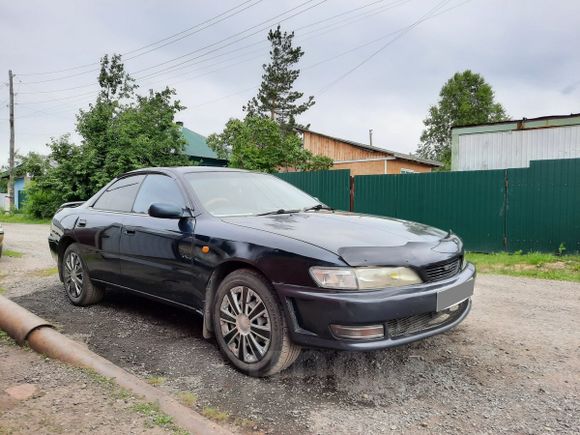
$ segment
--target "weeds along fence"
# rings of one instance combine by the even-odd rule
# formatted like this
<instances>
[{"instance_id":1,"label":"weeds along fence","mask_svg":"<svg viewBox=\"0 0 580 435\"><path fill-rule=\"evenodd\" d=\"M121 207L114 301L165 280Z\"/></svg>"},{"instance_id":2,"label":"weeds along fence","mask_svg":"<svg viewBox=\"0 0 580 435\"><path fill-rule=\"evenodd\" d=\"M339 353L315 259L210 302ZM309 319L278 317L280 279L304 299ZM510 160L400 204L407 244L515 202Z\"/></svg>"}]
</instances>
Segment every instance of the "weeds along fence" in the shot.
<instances>
[{"instance_id":1,"label":"weeds along fence","mask_svg":"<svg viewBox=\"0 0 580 435\"><path fill-rule=\"evenodd\" d=\"M532 161L529 168L456 172L390 175L368 175L351 177L348 170L276 174L281 178L318 198L323 202L337 209L417 221L446 230L451 229L462 237L467 250L485 252L512 251L575 252L580 252L580 159Z\"/></svg>"}]
</instances>

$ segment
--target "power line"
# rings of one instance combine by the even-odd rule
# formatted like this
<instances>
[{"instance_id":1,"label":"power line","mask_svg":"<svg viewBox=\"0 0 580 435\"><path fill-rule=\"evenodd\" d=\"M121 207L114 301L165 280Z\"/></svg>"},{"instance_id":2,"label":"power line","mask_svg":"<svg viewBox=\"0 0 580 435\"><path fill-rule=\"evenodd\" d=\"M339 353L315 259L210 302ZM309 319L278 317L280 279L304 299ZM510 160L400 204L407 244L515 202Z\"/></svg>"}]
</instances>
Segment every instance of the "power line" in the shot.
<instances>
[{"instance_id":1,"label":"power line","mask_svg":"<svg viewBox=\"0 0 580 435\"><path fill-rule=\"evenodd\" d=\"M432 14L436 12L452 0L443 0L431 9L418 20L411 24L390 40L388 41L352 68L348 70L319 90L317 95L322 95L337 83L345 78L361 67L385 49L423 22Z\"/></svg>"},{"instance_id":2,"label":"power line","mask_svg":"<svg viewBox=\"0 0 580 435\"><path fill-rule=\"evenodd\" d=\"M379 37L356 46L352 48L317 62L313 64L308 65L302 68L302 70L307 70L318 66L325 63L330 62L367 46L371 45L391 36L404 32L410 27L408 26L402 28L395 31L390 32ZM464 0L464 1L454 6L445 9L424 19L420 20L421 24L423 22L437 17L473 0Z\"/></svg>"},{"instance_id":3,"label":"power line","mask_svg":"<svg viewBox=\"0 0 580 435\"><path fill-rule=\"evenodd\" d=\"M187 62L158 71L149 74L141 77L135 77L139 80L147 79L161 76L168 72L172 72L184 69L188 69L189 67L205 61L226 55L232 53L237 53L248 48L259 45L264 45L267 41L262 40L217 55L197 62L190 63L197 59L202 58L208 54L208 52L187 61ZM384 0L379 0L367 4L335 15L297 28L294 31L296 32L336 18L368 7ZM343 24L336 26L336 22L326 27L314 29L313 31L305 33L305 35L316 34L324 34L329 32L321 32L319 31L334 26L331 30L348 25L360 20L360 15L354 20L342 20ZM372 15L384 12L394 7L407 3L412 0L398 0L373 11ZM366 18L367 14L361 18ZM312 38L300 39L307 40Z\"/></svg>"},{"instance_id":4,"label":"power line","mask_svg":"<svg viewBox=\"0 0 580 435\"><path fill-rule=\"evenodd\" d=\"M217 45L223 42L241 35L266 23L273 21L279 23L283 22L302 14L328 1L329 0L322 0L304 9L280 20L277 19L315 0L308 0L284 12L241 31L219 41L197 49L169 60L160 63L156 65L144 68L133 72L135 74L162 66L176 61L183 58L188 57L203 50ZM244 36L227 44L212 50L204 54L205 55L230 46L240 41L248 38L269 29L272 24L268 24L267 26L263 27L252 33ZM188 60L173 66L174 67L190 62L192 60Z\"/></svg>"},{"instance_id":5,"label":"power line","mask_svg":"<svg viewBox=\"0 0 580 435\"><path fill-rule=\"evenodd\" d=\"M440 9L452 0L444 0L428 12L421 18L414 23L406 27L393 32L391 32L381 37L361 45L320 62L307 66L302 69L308 69L333 60L362 47L370 44L375 43L384 38L395 34L399 34L403 35L413 28L425 21L432 19L459 7L473 0L466 0L454 6L441 10ZM251 88L247 88L237 92L212 100L203 103L192 107L187 110L194 109L237 95L248 91L252 89L257 89L258 85ZM440 11L436 13L431 13L436 11Z\"/></svg>"},{"instance_id":6,"label":"power line","mask_svg":"<svg viewBox=\"0 0 580 435\"><path fill-rule=\"evenodd\" d=\"M128 51L122 54L123 56L132 54L149 48L153 46L184 34L199 27L209 23L219 18L221 19L210 25L214 25L224 20L240 13L254 6L263 1L263 0L246 0L240 4L221 13L209 19L169 36L153 42L133 50ZM97 62L93 62L91 63L85 64L53 71L28 73L20 73L19 76L52 75L80 69L100 64ZM35 82L27 82L30 83L40 83L55 80L59 80L96 71L94 69L90 69L92 70L70 76L63 77ZM221 17L253 1L257 1L256 2L224 18ZM186 36L182 36L174 41L161 46L165 46L178 41L199 32L194 32ZM137 55L132 58L140 56L141 55ZM201 30L205 30L208 26Z\"/></svg>"},{"instance_id":7,"label":"power line","mask_svg":"<svg viewBox=\"0 0 580 435\"><path fill-rule=\"evenodd\" d=\"M345 55L356 51L364 47L378 42L390 36L398 35L389 41L362 62L325 87L328 88L357 69L381 51L414 28L423 22L434 18L459 7L471 1L472 0L466 0L454 6L441 10L445 4L453 0L444 0L438 4L420 18L410 25L393 32L390 32L380 37L364 43L342 52L336 55L302 68L305 70L313 68L325 63L335 60ZM238 95L252 89L257 89L257 85L250 88L246 88L228 95L211 100L198 105L189 107L188 109L193 109ZM213 73L224 68L219 68L196 76L194 78ZM228 68L237 64L245 62L252 59L246 59L244 61L228 65L225 68ZM75 96L77 97L84 95L93 94L93 92L88 93ZM322 93L327 92L324 89Z\"/></svg>"},{"instance_id":8,"label":"power line","mask_svg":"<svg viewBox=\"0 0 580 435\"><path fill-rule=\"evenodd\" d=\"M17 104L20 105L33 105L51 103L61 101L77 99L78 97L90 95L94 95L96 91L89 91L89 92L58 98L53 98L45 100L31 101L18 102Z\"/></svg>"},{"instance_id":9,"label":"power line","mask_svg":"<svg viewBox=\"0 0 580 435\"><path fill-rule=\"evenodd\" d=\"M305 29L327 21L331 21L339 17L364 9L382 2L384 0L379 0L339 13L327 18L313 22L303 26L298 27L297 30ZM224 52L197 62L193 65L218 58L232 53L236 53L247 48L263 44L267 41L259 41L256 43L248 44L246 46ZM370 15L376 15L397 6L407 3L412 0L397 0L393 2L371 11ZM245 63L252 59L255 59L262 56L258 56L248 59L244 59L243 61L230 64L222 68L215 69L189 78L189 80L205 76L242 63ZM353 17L356 19L346 22L343 19L338 26L333 22L331 31L360 20L362 15ZM137 77L138 80L145 80L163 75L165 73L158 71L142 77ZM72 99L77 100L78 95L42 101L41 103L53 101ZM170 72L175 71L179 69L188 68L192 65L187 65L176 68L174 67ZM94 95L94 91L91 91L80 95ZM234 58L241 58L250 53L244 53ZM319 33L319 29L315 29L315 31L307 34ZM167 85L172 85L186 80L170 83ZM183 75L178 74L172 78L177 78ZM312 37L306 38L306 40L311 39L317 35L313 35ZM361 18L366 18L369 14L367 13ZM157 81L153 83L158 83L161 81ZM288 16L286 19L292 18ZM29 104L27 103L19 103L22 104ZM329 33L327 31L322 33ZM256 50L251 52L258 52Z\"/></svg>"},{"instance_id":10,"label":"power line","mask_svg":"<svg viewBox=\"0 0 580 435\"><path fill-rule=\"evenodd\" d=\"M131 60L151 52L158 49L174 43L191 36L200 32L212 26L244 11L250 8L263 1L264 0L257 0L256 3L247 6L234 14L231 15L214 22L207 26L197 30L195 32L189 33L171 41L165 43L156 47L150 49L141 53L127 58L126 60ZM126 56L129 53L125 53Z\"/></svg>"},{"instance_id":11,"label":"power line","mask_svg":"<svg viewBox=\"0 0 580 435\"><path fill-rule=\"evenodd\" d=\"M265 23L273 21L309 3L311 3L315 0L306 0L297 6L287 10L277 15L221 40L172 59L132 72L132 74L137 74L175 61L192 55L203 50L217 45L223 42L236 37ZM67 88L44 91L28 92L29 91L19 92L22 94L49 94L69 91L97 85L95 83L91 83ZM198 56L194 59L201 57L232 45L242 40L261 32L271 26L269 25L250 34L242 37L227 44L207 52L202 55ZM320 0L319 2L289 16L277 21L278 22L282 22L304 13L313 8L328 1L329 0ZM175 67L191 61L191 60L172 66Z\"/></svg>"},{"instance_id":12,"label":"power line","mask_svg":"<svg viewBox=\"0 0 580 435\"><path fill-rule=\"evenodd\" d=\"M203 103L193 106L189 107L188 110L194 110L201 107L218 102L249 91L254 90L258 88L258 86L251 86L253 87L246 88L240 91L223 96L218 98L203 102Z\"/></svg>"},{"instance_id":13,"label":"power line","mask_svg":"<svg viewBox=\"0 0 580 435\"><path fill-rule=\"evenodd\" d=\"M323 22L335 20L335 19L383 2L385 0L378 0L361 6L347 10L324 19L313 22L303 26L298 27L297 30L305 29L319 24ZM96 91L91 91L76 95L29 102L28 101L17 103L21 105L38 104L44 104L58 101L73 100L78 100L85 96L94 95ZM259 41L236 49L230 50L202 60L194 64L205 62L228 55L232 53L237 53L247 48L259 45L263 45L268 41ZM412 0L397 0L372 11L373 15L377 12L383 12L378 9L389 9ZM142 77L137 77L137 79L142 80L151 78L163 75L164 73L156 72ZM203 76L222 70L223 68L219 68L198 75L192 78L197 78ZM262 56L257 56L250 59L244 59L243 61L227 65L226 68L243 63ZM348 22L335 26L338 23L332 23L335 28L350 24L353 22ZM175 71L181 69L188 68L193 65L187 65L172 69ZM245 56L249 53L242 53L242 55L234 58L241 58ZM182 74L178 74L172 78L176 78L182 76ZM250 53L258 51L253 49ZM27 91L22 94L30 94ZM74 87L75 90L81 87ZM60 105L56 105L55 107L60 107ZM180 83L185 80L176 82ZM315 33L319 29L315 29ZM91 85L96 87L96 84ZM309 32L311 35L313 32ZM306 39L312 39L312 37ZM230 58L226 60L232 60ZM360 19L355 20L359 21ZM51 109L52 107L47 108Z\"/></svg>"},{"instance_id":14,"label":"power line","mask_svg":"<svg viewBox=\"0 0 580 435\"><path fill-rule=\"evenodd\" d=\"M382 36L378 38L355 47L329 59L318 62L315 64L304 67L303 70L312 68L345 55L362 47L375 43L402 30L399 30ZM197 78L235 66L246 62L250 60L263 57L260 55L231 64L224 67L220 68L191 77L187 79L167 83L168 87L185 81ZM296 30L307 28L335 18L349 12L353 12L360 9L376 4L376 1L366 5L341 13L323 20L317 21L300 27ZM370 15L375 15L402 4L407 3L412 0L399 0L375 10ZM336 27L337 23L333 23L331 29L321 33L324 34L336 29L360 20L361 16L354 16L355 20L344 23L344 21ZM220 54L211 58L211 59L242 50L249 47L264 43L267 41L261 41L247 45L243 47ZM320 29L316 29L312 32L306 33L311 36L307 38L300 38L300 42L312 39L320 36ZM139 80L151 78L159 76L164 74L152 74L148 76L140 77ZM178 78L184 74L178 74L172 78ZM237 56L234 58L240 58L246 55L242 53L242 56ZM162 82L160 79L152 83L158 83ZM194 63L194 65L206 61L204 61ZM187 68L192 65L189 65L181 68ZM361 18L366 18L369 14L366 15ZM322 30L327 29L323 27ZM189 74L190 71L185 74Z\"/></svg>"}]
</instances>

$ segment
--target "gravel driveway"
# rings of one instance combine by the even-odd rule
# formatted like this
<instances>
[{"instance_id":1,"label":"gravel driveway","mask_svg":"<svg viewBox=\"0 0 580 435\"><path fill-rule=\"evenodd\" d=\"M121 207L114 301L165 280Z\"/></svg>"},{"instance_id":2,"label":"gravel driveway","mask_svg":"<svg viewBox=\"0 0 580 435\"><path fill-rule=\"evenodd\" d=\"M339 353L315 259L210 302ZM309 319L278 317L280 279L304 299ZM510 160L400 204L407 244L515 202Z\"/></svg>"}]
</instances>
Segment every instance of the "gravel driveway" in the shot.
<instances>
[{"instance_id":1,"label":"gravel driveway","mask_svg":"<svg viewBox=\"0 0 580 435\"><path fill-rule=\"evenodd\" d=\"M190 391L198 396L198 408L211 407L227 412L231 421L243 422L244 426L275 433L455 433L459 432L580 433L580 284L485 275L478 277L472 313L459 327L445 334L394 349L367 353L355 353L307 350L290 369L270 379L256 379L245 377L223 362L214 342L203 340L201 319L180 310L162 306L123 292L110 291L101 305L85 308L69 305L56 275L40 276L33 269L55 267L46 253L47 226L6 224L6 246L25 253L21 259L0 259L0 271L8 274L0 284L15 301L60 326L64 332L87 343L90 348L121 366L143 377L161 376L166 379L161 387L171 392Z\"/></svg>"}]
</instances>

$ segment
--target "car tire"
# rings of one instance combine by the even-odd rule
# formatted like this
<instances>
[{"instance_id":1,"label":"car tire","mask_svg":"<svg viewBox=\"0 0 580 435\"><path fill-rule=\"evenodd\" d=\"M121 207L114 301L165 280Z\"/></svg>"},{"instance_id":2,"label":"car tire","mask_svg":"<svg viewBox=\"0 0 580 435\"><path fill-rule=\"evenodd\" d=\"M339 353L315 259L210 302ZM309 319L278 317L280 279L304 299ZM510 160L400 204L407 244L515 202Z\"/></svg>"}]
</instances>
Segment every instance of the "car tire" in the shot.
<instances>
[{"instance_id":1,"label":"car tire","mask_svg":"<svg viewBox=\"0 0 580 435\"><path fill-rule=\"evenodd\" d=\"M104 287L93 284L90 279L84 260L82 258L78 244L74 243L68 246L62 258L61 267L63 282L66 294L72 304L79 306L85 306L95 304L101 301L104 296Z\"/></svg>"},{"instance_id":2,"label":"car tire","mask_svg":"<svg viewBox=\"0 0 580 435\"><path fill-rule=\"evenodd\" d=\"M261 274L249 269L239 269L226 276L219 286L215 295L212 313L214 333L222 354L240 371L250 376L257 377L269 376L279 372L290 366L299 356L301 348L290 340L287 324L279 301L271 285Z\"/></svg>"}]
</instances>

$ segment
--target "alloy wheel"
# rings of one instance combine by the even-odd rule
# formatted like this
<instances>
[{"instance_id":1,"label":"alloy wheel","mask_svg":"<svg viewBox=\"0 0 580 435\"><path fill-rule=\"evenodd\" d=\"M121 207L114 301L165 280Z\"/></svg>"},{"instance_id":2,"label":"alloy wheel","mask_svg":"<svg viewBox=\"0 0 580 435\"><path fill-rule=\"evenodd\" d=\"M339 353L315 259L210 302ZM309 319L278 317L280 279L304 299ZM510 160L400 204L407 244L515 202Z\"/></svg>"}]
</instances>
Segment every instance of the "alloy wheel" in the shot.
<instances>
[{"instance_id":1,"label":"alloy wheel","mask_svg":"<svg viewBox=\"0 0 580 435\"><path fill-rule=\"evenodd\" d=\"M65 287L69 295L73 298L79 298L81 294L83 286L83 266L79 255L74 252L70 252L65 261L63 275Z\"/></svg>"},{"instance_id":2,"label":"alloy wheel","mask_svg":"<svg viewBox=\"0 0 580 435\"><path fill-rule=\"evenodd\" d=\"M237 286L230 289L222 300L220 308L220 320L221 332L225 342L231 352L241 361L247 363L255 363L262 359L268 350L271 339L271 325L269 313L262 299L251 288L244 286Z\"/></svg>"}]
</instances>

